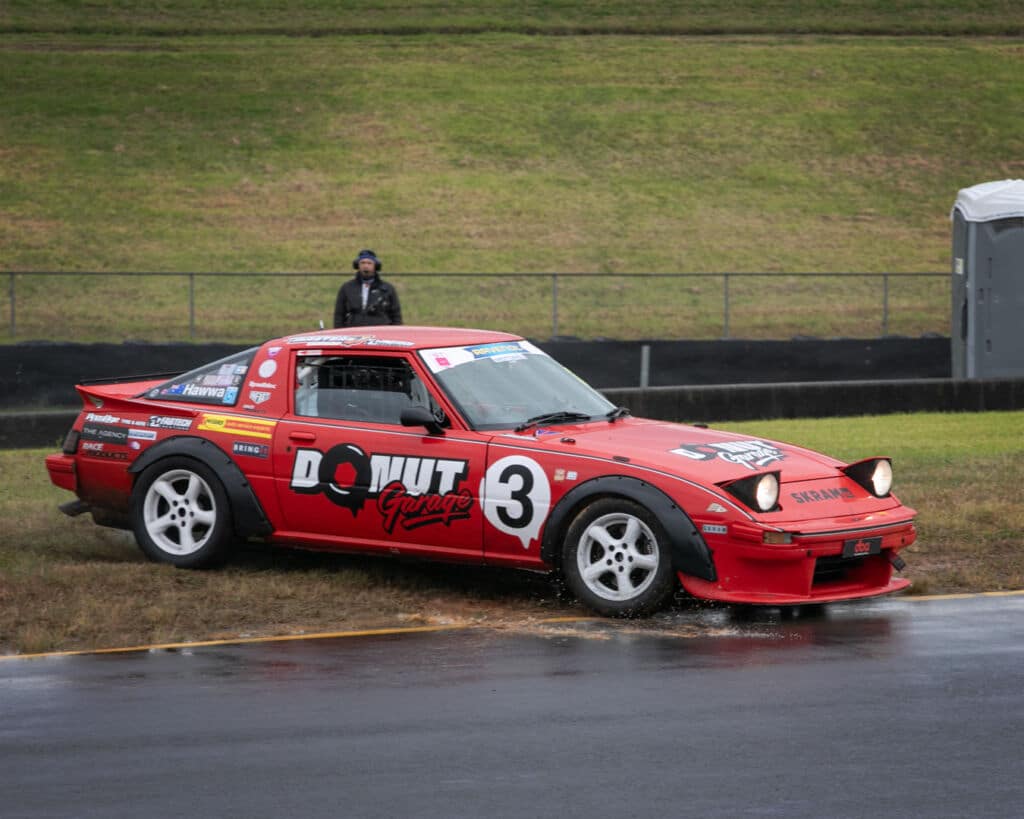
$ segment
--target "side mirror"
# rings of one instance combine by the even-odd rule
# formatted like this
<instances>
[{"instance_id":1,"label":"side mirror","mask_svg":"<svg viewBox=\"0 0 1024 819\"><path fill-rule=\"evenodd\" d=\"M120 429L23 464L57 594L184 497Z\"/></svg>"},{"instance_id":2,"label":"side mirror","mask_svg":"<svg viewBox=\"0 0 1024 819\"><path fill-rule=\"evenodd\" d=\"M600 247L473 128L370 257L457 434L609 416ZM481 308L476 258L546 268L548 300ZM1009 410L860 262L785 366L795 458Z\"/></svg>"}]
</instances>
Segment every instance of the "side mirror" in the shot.
<instances>
[{"instance_id":1,"label":"side mirror","mask_svg":"<svg viewBox=\"0 0 1024 819\"><path fill-rule=\"evenodd\" d=\"M402 410L400 416L400 421L403 426L424 426L430 434L445 434L441 425L432 413L426 407L420 406L414 406Z\"/></svg>"}]
</instances>

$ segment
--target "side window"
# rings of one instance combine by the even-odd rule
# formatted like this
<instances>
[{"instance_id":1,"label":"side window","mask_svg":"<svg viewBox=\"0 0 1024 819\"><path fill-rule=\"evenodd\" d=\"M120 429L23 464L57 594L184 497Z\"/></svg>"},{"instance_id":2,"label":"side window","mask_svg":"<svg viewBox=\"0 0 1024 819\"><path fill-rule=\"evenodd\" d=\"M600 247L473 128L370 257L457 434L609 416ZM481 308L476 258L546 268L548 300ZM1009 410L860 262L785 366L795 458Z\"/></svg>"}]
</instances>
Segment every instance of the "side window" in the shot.
<instances>
[{"instance_id":1,"label":"side window","mask_svg":"<svg viewBox=\"0 0 1024 819\"><path fill-rule=\"evenodd\" d=\"M219 405L236 405L242 384L254 357L259 348L254 347L178 376L147 392L146 397L192 403Z\"/></svg>"},{"instance_id":2,"label":"side window","mask_svg":"<svg viewBox=\"0 0 1024 819\"><path fill-rule=\"evenodd\" d=\"M360 355L330 356L301 356L297 363L296 375L295 412L301 416L399 425L402 410L415 406L423 406L431 410L437 418L444 420L443 412L430 395L422 381L404 358Z\"/></svg>"}]
</instances>

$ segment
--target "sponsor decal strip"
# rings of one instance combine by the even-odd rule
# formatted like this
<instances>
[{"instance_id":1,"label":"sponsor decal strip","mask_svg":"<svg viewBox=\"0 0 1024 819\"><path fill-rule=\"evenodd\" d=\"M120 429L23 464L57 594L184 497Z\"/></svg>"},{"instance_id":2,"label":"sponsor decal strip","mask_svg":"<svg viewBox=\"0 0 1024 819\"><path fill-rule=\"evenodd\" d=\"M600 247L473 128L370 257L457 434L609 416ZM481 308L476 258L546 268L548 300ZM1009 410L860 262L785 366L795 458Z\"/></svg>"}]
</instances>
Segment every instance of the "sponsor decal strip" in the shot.
<instances>
[{"instance_id":1,"label":"sponsor decal strip","mask_svg":"<svg viewBox=\"0 0 1024 819\"><path fill-rule=\"evenodd\" d=\"M276 421L220 415L204 414L197 428L199 430L266 439L271 439L273 430L276 425Z\"/></svg>"}]
</instances>

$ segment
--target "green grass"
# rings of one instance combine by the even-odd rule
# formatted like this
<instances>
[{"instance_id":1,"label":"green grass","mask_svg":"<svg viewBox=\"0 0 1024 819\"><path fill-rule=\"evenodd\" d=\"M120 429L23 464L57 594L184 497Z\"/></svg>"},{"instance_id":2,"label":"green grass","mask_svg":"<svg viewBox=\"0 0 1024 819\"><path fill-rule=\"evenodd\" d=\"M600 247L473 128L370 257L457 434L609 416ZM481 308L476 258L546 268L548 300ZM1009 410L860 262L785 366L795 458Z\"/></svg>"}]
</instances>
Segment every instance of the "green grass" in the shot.
<instances>
[{"instance_id":1,"label":"green grass","mask_svg":"<svg viewBox=\"0 0 1024 819\"><path fill-rule=\"evenodd\" d=\"M966 5L956 0L844 0L840 2L787 0L724 2L684 0L605 0L588 4L569 0L527 0L523 2L484 0L439 3L417 3L406 0L186 0L114 0L101 3L79 0L8 0L0 10L0 32L241 33L260 31L291 34L373 32L417 32L472 33L483 31L570 33L632 32L716 33L813 32L842 33L1019 34L1023 28L1017 4L1003 0L982 0Z\"/></svg>"},{"instance_id":2,"label":"green grass","mask_svg":"<svg viewBox=\"0 0 1024 819\"><path fill-rule=\"evenodd\" d=\"M686 279L664 287L628 280L633 272L913 272L949 270L949 210L959 188L992 179L1024 176L1024 53L1017 39L984 38L1021 17L1009 3L981 3L964 12L952 3L571 3L300 3L8 2L0 11L0 271L291 271L348 273L353 253L373 246L400 288L410 323L464 323L546 337L550 332L550 296L544 282L402 278L411 272L600 272L617 278L573 280L560 289L561 333L582 336L712 338L721 333L721 283ZM16 276L18 338L167 340L187 336L187 289L184 280L56 280ZM879 334L881 294L857 279L836 290L814 281L736 281L730 334L739 338ZM196 338L241 341L311 326L328 313L339 279L260 280L200 280ZM933 278L895 283L890 333L949 332L949 284ZM684 30L771 32L762 36L666 36ZM9 317L9 279L0 288L0 317ZM644 34L576 35L595 28Z\"/></svg>"},{"instance_id":3,"label":"green grass","mask_svg":"<svg viewBox=\"0 0 1024 819\"><path fill-rule=\"evenodd\" d=\"M492 571L410 564L378 559L280 551L242 553L224 571L188 572L148 563L125 534L93 525L88 516L66 519L55 507L72 496L49 484L42 460L47 450L0 451L0 650L25 652L191 640L230 635L310 632L393 625L464 621L498 625L524 622L536 617L584 613L555 599L550 588L529 576ZM919 542L904 552L915 593L998 591L1024 588L1024 508L1019 501L1019 488L1024 482L1024 412L991 412L728 423L721 428L808 446L848 460L885 454L894 457L895 491L903 502L918 510Z\"/></svg>"}]
</instances>

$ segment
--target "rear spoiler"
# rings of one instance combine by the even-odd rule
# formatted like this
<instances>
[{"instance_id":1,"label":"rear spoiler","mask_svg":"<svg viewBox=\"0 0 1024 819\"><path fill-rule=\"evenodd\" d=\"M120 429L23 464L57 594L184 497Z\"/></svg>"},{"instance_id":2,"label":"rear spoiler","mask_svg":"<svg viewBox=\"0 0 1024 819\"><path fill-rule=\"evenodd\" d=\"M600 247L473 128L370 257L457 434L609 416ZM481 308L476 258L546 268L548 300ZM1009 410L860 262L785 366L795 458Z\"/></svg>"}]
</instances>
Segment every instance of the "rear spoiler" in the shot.
<instances>
[{"instance_id":1,"label":"rear spoiler","mask_svg":"<svg viewBox=\"0 0 1024 819\"><path fill-rule=\"evenodd\" d=\"M83 379L77 381L78 385L89 386L116 383L128 383L140 381L167 380L176 376L181 375L187 371L177 371L172 372L141 374L101 378Z\"/></svg>"}]
</instances>

